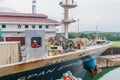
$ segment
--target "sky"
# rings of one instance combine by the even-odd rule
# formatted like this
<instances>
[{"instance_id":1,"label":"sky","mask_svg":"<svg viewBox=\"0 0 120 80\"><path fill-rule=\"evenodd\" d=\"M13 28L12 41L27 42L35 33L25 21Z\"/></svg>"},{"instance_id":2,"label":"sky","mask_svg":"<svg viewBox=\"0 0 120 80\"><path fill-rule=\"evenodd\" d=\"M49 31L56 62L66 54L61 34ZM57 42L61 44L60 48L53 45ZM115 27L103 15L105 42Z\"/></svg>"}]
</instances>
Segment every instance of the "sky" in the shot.
<instances>
[{"instance_id":1,"label":"sky","mask_svg":"<svg viewBox=\"0 0 120 80\"><path fill-rule=\"evenodd\" d=\"M77 1L78 6L75 8L70 10L70 14L69 17L74 19L77 20L79 19L79 31L94 31L96 30L96 26L98 26L98 31L107 32L120 32L120 0L74 0ZM63 8L59 6L59 2L63 0L36 0L37 2L37 13L41 14L45 14L49 16L51 18L60 21L63 19ZM32 0L0 0L0 11L8 11L17 12L26 13L30 13L32 12L31 8L32 2ZM77 22L70 24L69 28L69 32L77 32L78 26L78 20ZM59 29L60 30L62 30L60 26Z\"/></svg>"}]
</instances>

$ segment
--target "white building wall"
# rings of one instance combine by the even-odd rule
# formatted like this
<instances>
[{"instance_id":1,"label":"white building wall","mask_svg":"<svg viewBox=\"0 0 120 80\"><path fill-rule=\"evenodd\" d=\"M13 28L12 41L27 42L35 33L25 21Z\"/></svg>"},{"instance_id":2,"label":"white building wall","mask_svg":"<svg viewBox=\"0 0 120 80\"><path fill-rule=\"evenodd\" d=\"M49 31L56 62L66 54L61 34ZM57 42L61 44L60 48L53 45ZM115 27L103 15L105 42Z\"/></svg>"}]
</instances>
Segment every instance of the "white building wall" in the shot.
<instances>
[{"instance_id":1,"label":"white building wall","mask_svg":"<svg viewBox=\"0 0 120 80\"><path fill-rule=\"evenodd\" d=\"M25 35L24 32L19 33L15 32L16 33L10 32L3 32L2 36L3 35L5 37L17 37L15 36L19 37L23 37Z\"/></svg>"},{"instance_id":2,"label":"white building wall","mask_svg":"<svg viewBox=\"0 0 120 80\"><path fill-rule=\"evenodd\" d=\"M44 38L49 39L51 37L55 37L56 34L53 32L47 32L46 35L46 37Z\"/></svg>"},{"instance_id":3,"label":"white building wall","mask_svg":"<svg viewBox=\"0 0 120 80\"><path fill-rule=\"evenodd\" d=\"M33 23L27 24L22 24L21 22L21 24L19 23L17 24L13 23L9 24L11 23L7 24L5 24L6 26L6 28L2 28L2 23L0 23L0 28L1 28L3 32L3 36L6 37L24 37L25 34L24 33L25 30L45 30L46 32L46 39L48 39L50 37L54 37L55 35L56 29L54 25L55 24L48 24L44 25L46 24L34 24L36 23L32 24ZM25 28L25 25L28 25L30 27L26 28ZM18 28L18 25L20 24L21 26L21 28ZM32 25L35 25L35 28L32 28ZM42 25L42 28L39 28L39 25ZM47 25L49 25L49 28L46 28L46 25Z\"/></svg>"}]
</instances>

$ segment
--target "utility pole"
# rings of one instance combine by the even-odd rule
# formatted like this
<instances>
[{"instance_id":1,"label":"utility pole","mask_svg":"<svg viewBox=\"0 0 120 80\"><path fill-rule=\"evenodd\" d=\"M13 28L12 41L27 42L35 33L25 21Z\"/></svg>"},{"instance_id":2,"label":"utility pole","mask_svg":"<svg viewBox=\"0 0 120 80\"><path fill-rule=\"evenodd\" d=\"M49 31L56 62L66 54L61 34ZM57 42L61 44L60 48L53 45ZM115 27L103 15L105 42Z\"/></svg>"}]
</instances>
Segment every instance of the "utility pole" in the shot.
<instances>
[{"instance_id":1,"label":"utility pole","mask_svg":"<svg viewBox=\"0 0 120 80\"><path fill-rule=\"evenodd\" d=\"M98 26L96 24L96 40L98 40Z\"/></svg>"},{"instance_id":2,"label":"utility pole","mask_svg":"<svg viewBox=\"0 0 120 80\"><path fill-rule=\"evenodd\" d=\"M81 20L77 19L77 33L76 37L79 37L79 21Z\"/></svg>"},{"instance_id":3,"label":"utility pole","mask_svg":"<svg viewBox=\"0 0 120 80\"><path fill-rule=\"evenodd\" d=\"M79 32L79 21L81 20L77 19L78 23L78 34Z\"/></svg>"}]
</instances>

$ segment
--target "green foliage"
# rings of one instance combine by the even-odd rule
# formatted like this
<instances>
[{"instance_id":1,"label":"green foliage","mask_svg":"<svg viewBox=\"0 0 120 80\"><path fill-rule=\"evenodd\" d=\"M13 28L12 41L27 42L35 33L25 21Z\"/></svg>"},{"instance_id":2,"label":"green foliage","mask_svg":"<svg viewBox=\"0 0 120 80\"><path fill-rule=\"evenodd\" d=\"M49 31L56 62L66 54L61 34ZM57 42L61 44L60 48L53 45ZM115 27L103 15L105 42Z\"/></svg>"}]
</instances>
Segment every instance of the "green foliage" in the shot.
<instances>
[{"instance_id":1,"label":"green foliage","mask_svg":"<svg viewBox=\"0 0 120 80\"><path fill-rule=\"evenodd\" d=\"M69 33L68 38L72 39L77 37L79 34L75 33Z\"/></svg>"},{"instance_id":2,"label":"green foliage","mask_svg":"<svg viewBox=\"0 0 120 80\"><path fill-rule=\"evenodd\" d=\"M110 32L101 32L103 33L98 33L98 36L102 38L106 38L107 40L114 41L120 41L120 33ZM80 38L85 37L91 39L95 39L95 37L96 33L69 33L69 36L67 37L71 38L82 37ZM62 35L59 33L57 33L57 35Z\"/></svg>"},{"instance_id":3,"label":"green foliage","mask_svg":"<svg viewBox=\"0 0 120 80\"><path fill-rule=\"evenodd\" d=\"M102 38L106 38L107 40L114 41L120 41L120 33L110 32L105 32L101 33L98 33L98 36ZM95 37L96 33L69 33L69 38L74 38L78 37L78 36L82 38L83 37L85 37L91 39L95 39Z\"/></svg>"},{"instance_id":4,"label":"green foliage","mask_svg":"<svg viewBox=\"0 0 120 80\"><path fill-rule=\"evenodd\" d=\"M120 33L107 32L106 33L102 33L102 35L106 37L108 40L113 41L120 41Z\"/></svg>"}]
</instances>

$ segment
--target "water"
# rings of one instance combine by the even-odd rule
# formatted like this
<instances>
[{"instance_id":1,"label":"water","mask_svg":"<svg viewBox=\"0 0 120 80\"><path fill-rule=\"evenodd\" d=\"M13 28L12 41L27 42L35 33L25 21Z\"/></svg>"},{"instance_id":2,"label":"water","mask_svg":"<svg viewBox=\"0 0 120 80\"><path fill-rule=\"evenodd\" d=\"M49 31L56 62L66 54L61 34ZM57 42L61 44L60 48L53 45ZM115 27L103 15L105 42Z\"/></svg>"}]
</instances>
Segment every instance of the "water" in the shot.
<instances>
[{"instance_id":1,"label":"water","mask_svg":"<svg viewBox=\"0 0 120 80\"><path fill-rule=\"evenodd\" d=\"M120 68L116 68L118 69L115 69L111 71L106 74L101 78L98 80L120 80Z\"/></svg>"},{"instance_id":2,"label":"water","mask_svg":"<svg viewBox=\"0 0 120 80\"><path fill-rule=\"evenodd\" d=\"M82 79L85 80L120 80L120 67L118 66L114 67L104 68L102 68L102 72L101 72L94 78L91 77L89 72L86 73L84 78Z\"/></svg>"}]
</instances>

